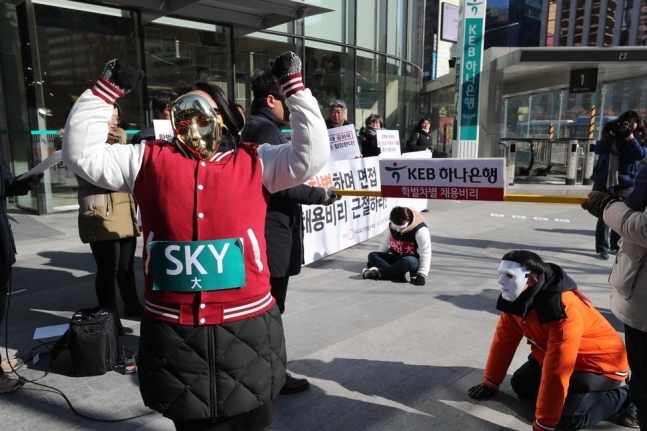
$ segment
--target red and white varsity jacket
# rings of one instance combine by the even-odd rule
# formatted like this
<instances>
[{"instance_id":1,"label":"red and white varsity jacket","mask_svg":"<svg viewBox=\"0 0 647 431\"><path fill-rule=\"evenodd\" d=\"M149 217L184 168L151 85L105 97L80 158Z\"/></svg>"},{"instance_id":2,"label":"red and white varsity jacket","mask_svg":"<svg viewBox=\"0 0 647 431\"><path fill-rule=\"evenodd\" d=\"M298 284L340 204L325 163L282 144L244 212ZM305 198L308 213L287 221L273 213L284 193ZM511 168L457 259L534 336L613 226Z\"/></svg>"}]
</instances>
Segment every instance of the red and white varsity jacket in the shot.
<instances>
[{"instance_id":1,"label":"red and white varsity jacket","mask_svg":"<svg viewBox=\"0 0 647 431\"><path fill-rule=\"evenodd\" d=\"M257 147L243 144L236 151L215 155L211 160L201 161L189 156L179 144L171 144L164 141L151 141L141 144L117 146L104 144L103 139L108 133L108 121L112 114L114 100L124 94L101 78L94 88L83 93L70 112L63 142L63 160L70 170L92 183L104 188L132 193L140 205L146 249L143 254L145 281L146 312L149 317L183 325L208 325L245 319L265 312L275 304L270 292L264 233L266 203L270 194L303 183L326 164L329 153L328 133L316 100L306 88L293 94L285 100L291 112L292 144L276 146L264 144ZM198 241L228 238L243 238L246 286L238 289L192 292L152 291L152 270L147 246L153 241Z\"/></svg>"}]
</instances>

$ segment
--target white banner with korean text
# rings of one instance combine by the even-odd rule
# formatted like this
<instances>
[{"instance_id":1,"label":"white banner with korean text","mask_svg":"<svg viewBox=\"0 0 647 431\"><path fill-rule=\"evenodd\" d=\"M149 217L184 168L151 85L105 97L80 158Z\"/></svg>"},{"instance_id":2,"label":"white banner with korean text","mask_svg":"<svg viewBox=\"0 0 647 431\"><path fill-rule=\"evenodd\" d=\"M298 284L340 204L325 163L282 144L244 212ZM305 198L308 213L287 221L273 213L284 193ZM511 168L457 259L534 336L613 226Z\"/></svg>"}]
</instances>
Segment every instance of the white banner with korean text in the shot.
<instances>
[{"instance_id":1,"label":"white banner with korean text","mask_svg":"<svg viewBox=\"0 0 647 431\"><path fill-rule=\"evenodd\" d=\"M371 197L356 197L346 196L329 206L311 205L303 205L304 247L304 261L308 264L367 240L383 232L387 226L390 212L394 206L401 205L403 200ZM323 187L333 186L342 190L380 190L378 157L371 157L330 162L316 175L307 182L308 185Z\"/></svg>"}]
</instances>

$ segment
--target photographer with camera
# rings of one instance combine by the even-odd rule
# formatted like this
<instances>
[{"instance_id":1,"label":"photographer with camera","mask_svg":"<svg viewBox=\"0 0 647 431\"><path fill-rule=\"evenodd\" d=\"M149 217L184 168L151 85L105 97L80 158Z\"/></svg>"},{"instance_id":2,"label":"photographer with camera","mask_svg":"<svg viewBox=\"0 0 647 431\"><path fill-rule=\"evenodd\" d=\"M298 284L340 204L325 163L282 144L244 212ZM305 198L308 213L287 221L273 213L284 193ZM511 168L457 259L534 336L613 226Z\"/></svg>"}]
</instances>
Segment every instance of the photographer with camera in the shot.
<instances>
[{"instance_id":1,"label":"photographer with camera","mask_svg":"<svg viewBox=\"0 0 647 431\"><path fill-rule=\"evenodd\" d=\"M636 111L626 111L617 120L608 123L603 127L602 138L596 144L594 151L600 157L591 177L593 181L593 191L607 192L620 197L627 197L634 188L634 182L640 166L640 161L647 156L647 148L642 146L640 142L635 138L634 133L640 131L644 132L644 125L641 117ZM597 257L604 260L609 260L609 254L616 254L619 249L618 245L619 235L608 227L600 217L596 224L595 242Z\"/></svg>"}]
</instances>

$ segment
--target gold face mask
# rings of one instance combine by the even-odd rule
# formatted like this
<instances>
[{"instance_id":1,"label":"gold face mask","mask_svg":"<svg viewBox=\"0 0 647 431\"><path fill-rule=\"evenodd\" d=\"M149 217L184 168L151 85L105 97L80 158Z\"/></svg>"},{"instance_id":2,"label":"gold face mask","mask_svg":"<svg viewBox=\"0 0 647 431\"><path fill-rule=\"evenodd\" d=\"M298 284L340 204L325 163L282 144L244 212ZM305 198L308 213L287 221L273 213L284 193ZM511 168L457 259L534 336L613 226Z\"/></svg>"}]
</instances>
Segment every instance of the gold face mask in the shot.
<instances>
[{"instance_id":1,"label":"gold face mask","mask_svg":"<svg viewBox=\"0 0 647 431\"><path fill-rule=\"evenodd\" d=\"M226 128L222 122L218 117L217 110L210 105L205 98L195 94L187 94L176 99L171 108L171 122L177 139L188 151L195 155L200 159L210 159L217 151L219 147L223 132Z\"/></svg>"}]
</instances>

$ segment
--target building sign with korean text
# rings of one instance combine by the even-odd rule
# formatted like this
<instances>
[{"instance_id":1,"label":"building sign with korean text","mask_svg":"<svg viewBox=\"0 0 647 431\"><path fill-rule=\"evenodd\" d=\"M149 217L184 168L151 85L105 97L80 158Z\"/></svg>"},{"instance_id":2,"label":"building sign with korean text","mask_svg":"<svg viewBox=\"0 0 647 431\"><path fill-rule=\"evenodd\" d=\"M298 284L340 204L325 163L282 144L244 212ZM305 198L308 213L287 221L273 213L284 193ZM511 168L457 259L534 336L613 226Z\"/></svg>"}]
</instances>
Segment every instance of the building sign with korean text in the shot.
<instances>
[{"instance_id":1,"label":"building sign with korean text","mask_svg":"<svg viewBox=\"0 0 647 431\"><path fill-rule=\"evenodd\" d=\"M501 158L455 159L444 158L427 160L417 159L380 159L381 197L436 199L472 200L503 201L505 193L505 160Z\"/></svg>"},{"instance_id":2,"label":"building sign with korean text","mask_svg":"<svg viewBox=\"0 0 647 431\"><path fill-rule=\"evenodd\" d=\"M483 54L483 38L485 21L486 1L482 0L472 1L466 0L463 6L463 14L464 18L462 40L462 56L460 60L459 117L458 141L472 141L476 146L478 141L479 115L479 99Z\"/></svg>"}]
</instances>

